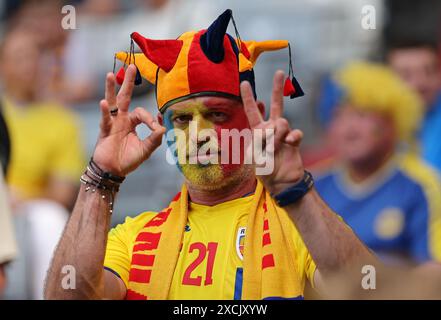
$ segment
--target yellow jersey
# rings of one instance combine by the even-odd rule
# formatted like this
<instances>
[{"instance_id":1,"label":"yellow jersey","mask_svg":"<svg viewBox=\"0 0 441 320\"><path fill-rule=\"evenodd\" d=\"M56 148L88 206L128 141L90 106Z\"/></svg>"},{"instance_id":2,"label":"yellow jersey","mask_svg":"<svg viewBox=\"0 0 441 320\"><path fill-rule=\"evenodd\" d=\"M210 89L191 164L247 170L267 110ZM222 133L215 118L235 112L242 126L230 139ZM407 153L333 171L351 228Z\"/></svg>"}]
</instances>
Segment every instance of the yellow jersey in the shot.
<instances>
[{"instance_id":1,"label":"yellow jersey","mask_svg":"<svg viewBox=\"0 0 441 320\"><path fill-rule=\"evenodd\" d=\"M182 246L173 277L168 299L201 300L205 299L218 300L222 299L231 300L241 300L243 273L243 248L248 215L253 196L247 196L212 206L201 205L189 202L188 215L188 221L185 229ZM122 279L127 287L128 284L133 245L139 232L149 220L155 216L156 212L146 212L134 218L127 217L125 222L112 229L109 233L104 267ZM307 278L312 282L316 267L305 245L293 223L290 227L290 232L296 248L295 261L301 282L303 288Z\"/></svg>"},{"instance_id":2,"label":"yellow jersey","mask_svg":"<svg viewBox=\"0 0 441 320\"><path fill-rule=\"evenodd\" d=\"M59 105L49 103L29 105L25 107L16 106L4 98L2 105L11 141L11 160L7 178L8 184L24 198L35 198L43 195L49 177L55 177L77 182L85 166L83 151L81 143L79 126L75 117L71 112Z\"/></svg>"}]
</instances>

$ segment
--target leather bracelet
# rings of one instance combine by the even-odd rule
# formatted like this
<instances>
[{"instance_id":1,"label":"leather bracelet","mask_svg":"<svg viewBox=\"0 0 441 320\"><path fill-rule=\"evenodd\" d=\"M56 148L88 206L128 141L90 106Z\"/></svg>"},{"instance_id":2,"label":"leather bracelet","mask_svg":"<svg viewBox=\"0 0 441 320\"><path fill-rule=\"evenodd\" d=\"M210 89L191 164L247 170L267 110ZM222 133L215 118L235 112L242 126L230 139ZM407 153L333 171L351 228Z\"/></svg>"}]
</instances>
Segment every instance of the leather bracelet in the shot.
<instances>
[{"instance_id":1,"label":"leather bracelet","mask_svg":"<svg viewBox=\"0 0 441 320\"><path fill-rule=\"evenodd\" d=\"M101 189L105 189L117 191L118 193L119 189L120 184L107 179L100 176L96 173L88 166L84 174L89 180L100 186Z\"/></svg>"},{"instance_id":2,"label":"leather bracelet","mask_svg":"<svg viewBox=\"0 0 441 320\"><path fill-rule=\"evenodd\" d=\"M276 202L281 208L294 203L301 199L314 185L314 181L312 176L309 172L305 170L303 178L298 182L292 186L287 188L281 192L276 195L272 195L272 196Z\"/></svg>"},{"instance_id":3,"label":"leather bracelet","mask_svg":"<svg viewBox=\"0 0 441 320\"><path fill-rule=\"evenodd\" d=\"M95 171L98 175L104 179L107 179L113 182L120 184L125 180L125 177L118 176L114 175L109 172L105 172L94 162L93 158L91 158L89 164L90 168Z\"/></svg>"},{"instance_id":4,"label":"leather bracelet","mask_svg":"<svg viewBox=\"0 0 441 320\"><path fill-rule=\"evenodd\" d=\"M125 177L120 177L104 171L91 159L84 173L80 178L80 182L86 185L85 192L90 192L95 193L97 189L104 191L109 191L109 211L111 215L113 212L113 207L114 203L115 195L119 190L119 186L125 179ZM105 199L106 195L102 193L102 198Z\"/></svg>"}]
</instances>

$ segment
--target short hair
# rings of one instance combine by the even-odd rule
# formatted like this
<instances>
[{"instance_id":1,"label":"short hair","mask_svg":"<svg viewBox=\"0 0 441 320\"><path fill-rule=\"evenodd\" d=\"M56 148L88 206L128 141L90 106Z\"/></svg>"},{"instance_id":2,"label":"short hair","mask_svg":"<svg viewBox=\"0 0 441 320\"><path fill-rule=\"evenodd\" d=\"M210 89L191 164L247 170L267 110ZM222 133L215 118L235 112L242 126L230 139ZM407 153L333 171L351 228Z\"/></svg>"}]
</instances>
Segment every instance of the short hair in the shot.
<instances>
[{"instance_id":1,"label":"short hair","mask_svg":"<svg viewBox=\"0 0 441 320\"><path fill-rule=\"evenodd\" d=\"M397 50L420 49L428 49L436 55L438 55L440 47L438 43L434 40L430 39L426 39L419 37L413 38L399 38L391 40L386 44L386 51L385 49L386 57L393 51Z\"/></svg>"}]
</instances>

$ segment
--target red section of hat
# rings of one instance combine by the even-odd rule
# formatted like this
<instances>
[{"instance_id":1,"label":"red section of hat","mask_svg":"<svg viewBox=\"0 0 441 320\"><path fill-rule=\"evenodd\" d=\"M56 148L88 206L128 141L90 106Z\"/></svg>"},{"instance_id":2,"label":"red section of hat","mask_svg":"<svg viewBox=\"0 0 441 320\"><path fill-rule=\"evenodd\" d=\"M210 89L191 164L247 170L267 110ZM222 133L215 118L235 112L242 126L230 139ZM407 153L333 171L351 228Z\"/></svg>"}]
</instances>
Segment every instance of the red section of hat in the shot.
<instances>
[{"instance_id":1,"label":"red section of hat","mask_svg":"<svg viewBox=\"0 0 441 320\"><path fill-rule=\"evenodd\" d=\"M205 91L216 92L221 92L239 96L239 74L237 57L233 50L231 43L227 36L224 37L224 48L225 52L223 61L219 63L214 63L207 58L201 48L200 43L200 38L204 31L202 30L195 35L191 45L188 57L188 76L190 93L207 92Z\"/></svg>"},{"instance_id":2,"label":"red section of hat","mask_svg":"<svg viewBox=\"0 0 441 320\"><path fill-rule=\"evenodd\" d=\"M154 63L159 67L168 73L174 66L182 48L183 42L182 40L154 40L145 38L137 32L133 32L131 36L132 38L138 45L144 54Z\"/></svg>"}]
</instances>

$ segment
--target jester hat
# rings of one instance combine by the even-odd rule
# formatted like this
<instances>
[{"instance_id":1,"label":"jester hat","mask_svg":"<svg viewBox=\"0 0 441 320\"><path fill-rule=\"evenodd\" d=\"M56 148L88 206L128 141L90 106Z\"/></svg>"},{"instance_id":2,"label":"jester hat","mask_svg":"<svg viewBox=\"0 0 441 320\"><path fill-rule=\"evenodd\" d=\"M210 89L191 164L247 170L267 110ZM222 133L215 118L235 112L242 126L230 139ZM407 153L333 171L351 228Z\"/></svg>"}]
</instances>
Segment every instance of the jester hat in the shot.
<instances>
[{"instance_id":1,"label":"jester hat","mask_svg":"<svg viewBox=\"0 0 441 320\"><path fill-rule=\"evenodd\" d=\"M138 70L135 83L138 84L142 82L141 76L156 86L156 98L159 111L164 112L168 106L180 101L200 96L221 96L240 99L240 82L246 80L250 82L255 95L255 85L253 68L261 52L279 50L290 46L287 40L255 41L242 41L237 31L235 22L232 16L232 12L229 8L217 18L207 30L191 31L182 34L177 40L155 40L146 38L136 32L131 34L131 47L130 52L119 52L114 56L126 65L135 64ZM290 56L290 64L289 75L285 83L284 94L292 98L303 95L303 91L292 73L291 50L289 50ZM233 20L237 38L236 40L226 32L230 20ZM120 85L124 78L124 66L117 74L117 81ZM135 54L133 41L137 44L142 52Z\"/></svg>"}]
</instances>

